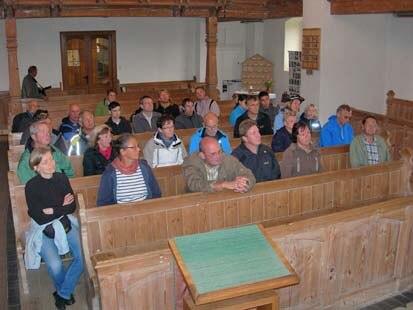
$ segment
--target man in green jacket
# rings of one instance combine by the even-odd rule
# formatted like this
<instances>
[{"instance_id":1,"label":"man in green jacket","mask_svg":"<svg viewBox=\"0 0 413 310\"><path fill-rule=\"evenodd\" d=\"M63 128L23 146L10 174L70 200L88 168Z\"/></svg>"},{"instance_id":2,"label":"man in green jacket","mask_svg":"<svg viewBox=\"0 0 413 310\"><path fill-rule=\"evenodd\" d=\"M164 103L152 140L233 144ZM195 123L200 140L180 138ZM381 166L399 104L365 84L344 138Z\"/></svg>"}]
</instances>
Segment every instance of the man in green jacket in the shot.
<instances>
[{"instance_id":1,"label":"man in green jacket","mask_svg":"<svg viewBox=\"0 0 413 310\"><path fill-rule=\"evenodd\" d=\"M56 163L56 172L61 172L70 178L75 176L74 170L71 162L67 156L54 146L50 144L51 139L50 130L46 124L42 122L35 122L30 127L30 133L33 143L26 148L21 157L18 165L17 172L18 177L21 183L24 184L28 182L32 178L37 174L32 170L29 165L29 160L32 150L39 147L45 146L49 146L52 150L52 154L54 159Z\"/></svg>"},{"instance_id":2,"label":"man in green jacket","mask_svg":"<svg viewBox=\"0 0 413 310\"><path fill-rule=\"evenodd\" d=\"M386 162L391 160L390 152L387 145L384 139L380 136L376 134L378 129L377 123L377 119L371 115L367 115L362 121L362 129L363 133L355 137L352 142L350 146L350 158L351 166L354 167L362 166L373 165Z\"/></svg>"}]
</instances>

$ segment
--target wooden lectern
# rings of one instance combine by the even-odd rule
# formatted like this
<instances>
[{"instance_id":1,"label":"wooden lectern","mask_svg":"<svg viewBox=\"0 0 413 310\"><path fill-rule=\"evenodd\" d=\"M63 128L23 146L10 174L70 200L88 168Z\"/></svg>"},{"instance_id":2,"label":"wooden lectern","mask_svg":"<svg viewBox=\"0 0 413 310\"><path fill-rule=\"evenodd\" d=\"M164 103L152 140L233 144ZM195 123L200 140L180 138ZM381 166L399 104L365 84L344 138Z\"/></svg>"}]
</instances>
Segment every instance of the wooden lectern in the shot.
<instances>
[{"instance_id":1,"label":"wooden lectern","mask_svg":"<svg viewBox=\"0 0 413 310\"><path fill-rule=\"evenodd\" d=\"M275 289L296 284L300 281L295 272L276 245L266 233L261 224L214 231L200 234L177 237L169 240L169 246L192 296L184 297L184 310L205 310L209 309L232 310L250 309L255 307L260 310L278 309L278 294Z\"/></svg>"}]
</instances>

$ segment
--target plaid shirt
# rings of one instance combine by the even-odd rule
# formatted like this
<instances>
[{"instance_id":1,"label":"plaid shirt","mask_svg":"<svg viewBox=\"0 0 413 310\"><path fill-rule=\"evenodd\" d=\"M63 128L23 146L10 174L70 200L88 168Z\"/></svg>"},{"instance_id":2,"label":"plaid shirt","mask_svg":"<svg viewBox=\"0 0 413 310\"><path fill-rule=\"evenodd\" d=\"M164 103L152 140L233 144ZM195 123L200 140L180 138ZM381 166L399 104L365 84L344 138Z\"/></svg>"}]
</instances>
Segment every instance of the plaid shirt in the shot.
<instances>
[{"instance_id":1,"label":"plaid shirt","mask_svg":"<svg viewBox=\"0 0 413 310\"><path fill-rule=\"evenodd\" d=\"M365 136L363 140L366 147L368 160L368 164L370 165L374 165L379 163L379 156L377 142L376 137L374 137L373 143L370 143Z\"/></svg>"}]
</instances>

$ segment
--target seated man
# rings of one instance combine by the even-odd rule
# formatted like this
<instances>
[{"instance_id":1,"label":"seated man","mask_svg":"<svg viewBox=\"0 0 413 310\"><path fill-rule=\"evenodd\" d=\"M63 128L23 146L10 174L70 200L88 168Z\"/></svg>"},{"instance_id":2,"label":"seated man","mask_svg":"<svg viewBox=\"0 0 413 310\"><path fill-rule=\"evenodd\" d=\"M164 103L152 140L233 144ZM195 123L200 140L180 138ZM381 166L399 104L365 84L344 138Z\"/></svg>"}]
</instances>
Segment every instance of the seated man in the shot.
<instances>
[{"instance_id":1,"label":"seated man","mask_svg":"<svg viewBox=\"0 0 413 310\"><path fill-rule=\"evenodd\" d=\"M32 122L23 133L20 142L21 145L25 145L25 149L31 146L33 142L30 136L30 126L31 124L37 122L41 122L47 125L51 134L51 140L50 144L54 145L58 149L64 154L67 154L68 146L61 133L57 130L52 127L52 122L50 118L47 110L38 109L34 114Z\"/></svg>"},{"instance_id":2,"label":"seated man","mask_svg":"<svg viewBox=\"0 0 413 310\"><path fill-rule=\"evenodd\" d=\"M113 89L109 89L105 98L101 102L97 104L95 109L95 113L94 113L96 117L101 116L106 116L107 114L108 107L110 103L116 101L117 94L116 90Z\"/></svg>"},{"instance_id":3,"label":"seated man","mask_svg":"<svg viewBox=\"0 0 413 310\"><path fill-rule=\"evenodd\" d=\"M195 103L195 112L202 117L204 117L207 113L212 112L216 114L219 118L220 112L220 110L217 102L206 95L206 90L202 87L197 87L195 91L197 99Z\"/></svg>"},{"instance_id":4,"label":"seated man","mask_svg":"<svg viewBox=\"0 0 413 310\"><path fill-rule=\"evenodd\" d=\"M260 108L259 111L268 115L272 125L274 122L275 116L276 116L278 112L278 108L274 107L270 99L268 92L264 91L261 91L258 95L259 100L260 104Z\"/></svg>"},{"instance_id":5,"label":"seated man","mask_svg":"<svg viewBox=\"0 0 413 310\"><path fill-rule=\"evenodd\" d=\"M274 152L282 152L286 150L290 145L292 140L292 131L293 127L296 122L297 118L296 113L292 111L287 111L283 114L284 116L284 126L278 130L275 134L272 139L271 147Z\"/></svg>"},{"instance_id":6,"label":"seated man","mask_svg":"<svg viewBox=\"0 0 413 310\"><path fill-rule=\"evenodd\" d=\"M241 139L241 143L231 154L238 159L244 166L252 171L255 177L257 182L270 181L270 180L279 179L281 174L279 164L271 148L261 143L261 136L255 122L251 120L247 119L240 124L239 130Z\"/></svg>"},{"instance_id":7,"label":"seated man","mask_svg":"<svg viewBox=\"0 0 413 310\"><path fill-rule=\"evenodd\" d=\"M21 183L24 184L37 174L31 169L29 163L29 158L33 149L46 146L50 146L52 153L53 158L55 162L56 168L56 172L61 172L65 174L70 178L75 176L73 167L71 162L68 157L59 150L54 146L50 144L51 138L49 127L45 123L41 122L35 122L30 127L30 136L33 142L26 148L21 157L18 165L17 172L18 177Z\"/></svg>"},{"instance_id":8,"label":"seated man","mask_svg":"<svg viewBox=\"0 0 413 310\"><path fill-rule=\"evenodd\" d=\"M376 134L378 129L377 123L377 119L371 115L367 115L362 121L362 129L363 133L355 137L351 143L350 148L350 158L351 166L354 167L362 166L373 165L386 162L391 160L390 152L384 139L380 136Z\"/></svg>"},{"instance_id":9,"label":"seated man","mask_svg":"<svg viewBox=\"0 0 413 310\"><path fill-rule=\"evenodd\" d=\"M30 100L27 104L27 108L26 112L20 113L16 115L13 119L12 126L12 133L16 133L23 132L29 127L32 121L34 114L38 109L38 104L37 100Z\"/></svg>"},{"instance_id":10,"label":"seated man","mask_svg":"<svg viewBox=\"0 0 413 310\"><path fill-rule=\"evenodd\" d=\"M349 144L352 142L354 135L352 126L349 123L351 116L351 110L350 106L346 105L341 105L337 108L336 115L330 116L328 122L322 127L319 140L319 147L326 147L340 145Z\"/></svg>"},{"instance_id":11,"label":"seated man","mask_svg":"<svg viewBox=\"0 0 413 310\"><path fill-rule=\"evenodd\" d=\"M183 113L175 118L175 128L178 129L199 128L202 127L202 123L203 121L201 117L194 111L194 105L193 101L189 98L184 98L182 104L183 109Z\"/></svg>"},{"instance_id":12,"label":"seated man","mask_svg":"<svg viewBox=\"0 0 413 310\"><path fill-rule=\"evenodd\" d=\"M163 115L168 114L172 115L175 119L180 113L179 108L176 104L173 104L170 100L170 96L169 92L165 89L162 89L159 93L159 100L157 104L157 108L153 110Z\"/></svg>"},{"instance_id":13,"label":"seated man","mask_svg":"<svg viewBox=\"0 0 413 310\"><path fill-rule=\"evenodd\" d=\"M259 111L259 104L257 96L249 96L247 100L247 111L237 119L236 123L234 127L234 138L239 138L239 129L240 123L244 120L249 119L255 121L259 130L261 135L273 135L272 125L269 116Z\"/></svg>"},{"instance_id":14,"label":"seated man","mask_svg":"<svg viewBox=\"0 0 413 310\"><path fill-rule=\"evenodd\" d=\"M181 165L185 157L187 157L187 152L183 143L175 134L174 121L173 115L166 114L158 119L157 124L158 130L153 138L147 142L144 148L144 158L152 168L175 165Z\"/></svg>"},{"instance_id":15,"label":"seated man","mask_svg":"<svg viewBox=\"0 0 413 310\"><path fill-rule=\"evenodd\" d=\"M81 113L80 106L77 104L71 104L70 107L68 116L62 119L62 123L59 128L59 132L62 133L63 137L66 141L70 141L71 138L75 135L79 133L80 127L79 118L80 120L80 111Z\"/></svg>"},{"instance_id":16,"label":"seated man","mask_svg":"<svg viewBox=\"0 0 413 310\"><path fill-rule=\"evenodd\" d=\"M157 126L156 126L158 118L162 116L160 113L153 111L153 101L152 97L148 96L142 96L139 101L141 110L140 112L133 116L132 121L133 132L140 133L150 131L154 132L157 130Z\"/></svg>"},{"instance_id":17,"label":"seated man","mask_svg":"<svg viewBox=\"0 0 413 310\"><path fill-rule=\"evenodd\" d=\"M256 182L255 178L252 172L246 168L234 157L223 152L217 140L211 137L204 137L200 144L200 151L192 154L184 160L183 168L183 172L188 192L210 192L219 191L225 189L229 189L237 192L244 193L252 189Z\"/></svg>"},{"instance_id":18,"label":"seated man","mask_svg":"<svg viewBox=\"0 0 413 310\"><path fill-rule=\"evenodd\" d=\"M82 111L79 119L79 123L81 127L78 134L74 135L69 142L69 148L67 154L69 156L76 156L83 155L88 148L89 144L90 135L95 127L94 114L89 111Z\"/></svg>"},{"instance_id":19,"label":"seated man","mask_svg":"<svg viewBox=\"0 0 413 310\"><path fill-rule=\"evenodd\" d=\"M219 120L215 113L210 112L205 115L204 120L204 126L198 130L191 136L189 148L189 153L191 154L199 150L199 145L201 140L205 137L211 137L216 139L221 147L223 151L230 155L231 151L231 148L228 136L222 131L218 127Z\"/></svg>"},{"instance_id":20,"label":"seated man","mask_svg":"<svg viewBox=\"0 0 413 310\"><path fill-rule=\"evenodd\" d=\"M37 67L35 66L30 66L28 69L28 73L24 78L22 84L21 97L24 98L30 98L47 99L47 97L42 93L43 89L40 84L39 84L35 78L37 75Z\"/></svg>"},{"instance_id":21,"label":"seated man","mask_svg":"<svg viewBox=\"0 0 413 310\"><path fill-rule=\"evenodd\" d=\"M130 124L128 120L121 116L121 107L119 103L115 101L114 101L109 104L108 108L110 116L106 122L104 123L109 126L113 135L119 135L125 133L131 133L132 129Z\"/></svg>"}]
</instances>

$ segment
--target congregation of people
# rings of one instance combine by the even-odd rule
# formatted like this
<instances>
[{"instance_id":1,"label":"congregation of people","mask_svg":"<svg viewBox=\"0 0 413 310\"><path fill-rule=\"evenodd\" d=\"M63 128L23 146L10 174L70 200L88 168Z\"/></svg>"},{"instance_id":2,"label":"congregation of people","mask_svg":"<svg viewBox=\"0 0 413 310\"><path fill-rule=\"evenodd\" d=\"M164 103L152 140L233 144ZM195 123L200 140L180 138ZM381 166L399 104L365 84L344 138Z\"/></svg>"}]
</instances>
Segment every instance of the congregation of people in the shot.
<instances>
[{"instance_id":1,"label":"congregation of people","mask_svg":"<svg viewBox=\"0 0 413 310\"><path fill-rule=\"evenodd\" d=\"M98 207L121 203L128 203L161 197L162 193L152 169L160 167L181 165L187 192L214 192L226 190L242 193L250 191L257 183L324 172L319 148L350 144L350 161L352 167L378 164L390 160L390 152L384 139L378 135L377 118L368 115L362 122L362 133L356 137L350 123L351 107L341 104L323 127L318 119L317 107L313 104L306 105L304 112L300 115L300 107L305 100L297 94L284 94L280 103L276 105L271 101L268 92L262 91L256 96L238 95L228 121L233 127L232 134L220 129L221 114L218 102L208 97L201 86L195 90L196 101L186 97L180 105L173 103L167 90L161 90L157 99L147 96L141 97L136 111L128 118L122 116L122 107L115 90L110 89L104 99L98 103L94 112L82 110L79 104L70 104L67 117L63 118L58 130L53 129L48 111L40 109L35 98L29 101L25 112L14 116L12 132L22 132L21 143L26 146L18 164L17 173L20 182L26 185L26 198L32 223L30 233L33 250L26 255L32 255L38 263L41 257L45 262L57 291L53 294L58 310L74 303L73 290L82 272L81 248L77 221L72 215L75 211L74 196L68 179L75 176L73 166L68 156L83 155L83 176L102 175L96 202ZM67 269L63 267L59 254L65 251L56 245L56 239L63 241L59 246L71 251L74 258ZM189 145L185 146L175 129L198 128L190 139ZM135 134L152 131L153 135L144 145L140 145ZM232 151L229 135L240 139L240 144ZM105 124L95 126L96 116L109 116ZM263 135L272 135L271 145L262 144ZM319 131L319 145L314 145L311 135ZM283 152L281 164L276 159L275 152Z\"/></svg>"}]
</instances>

